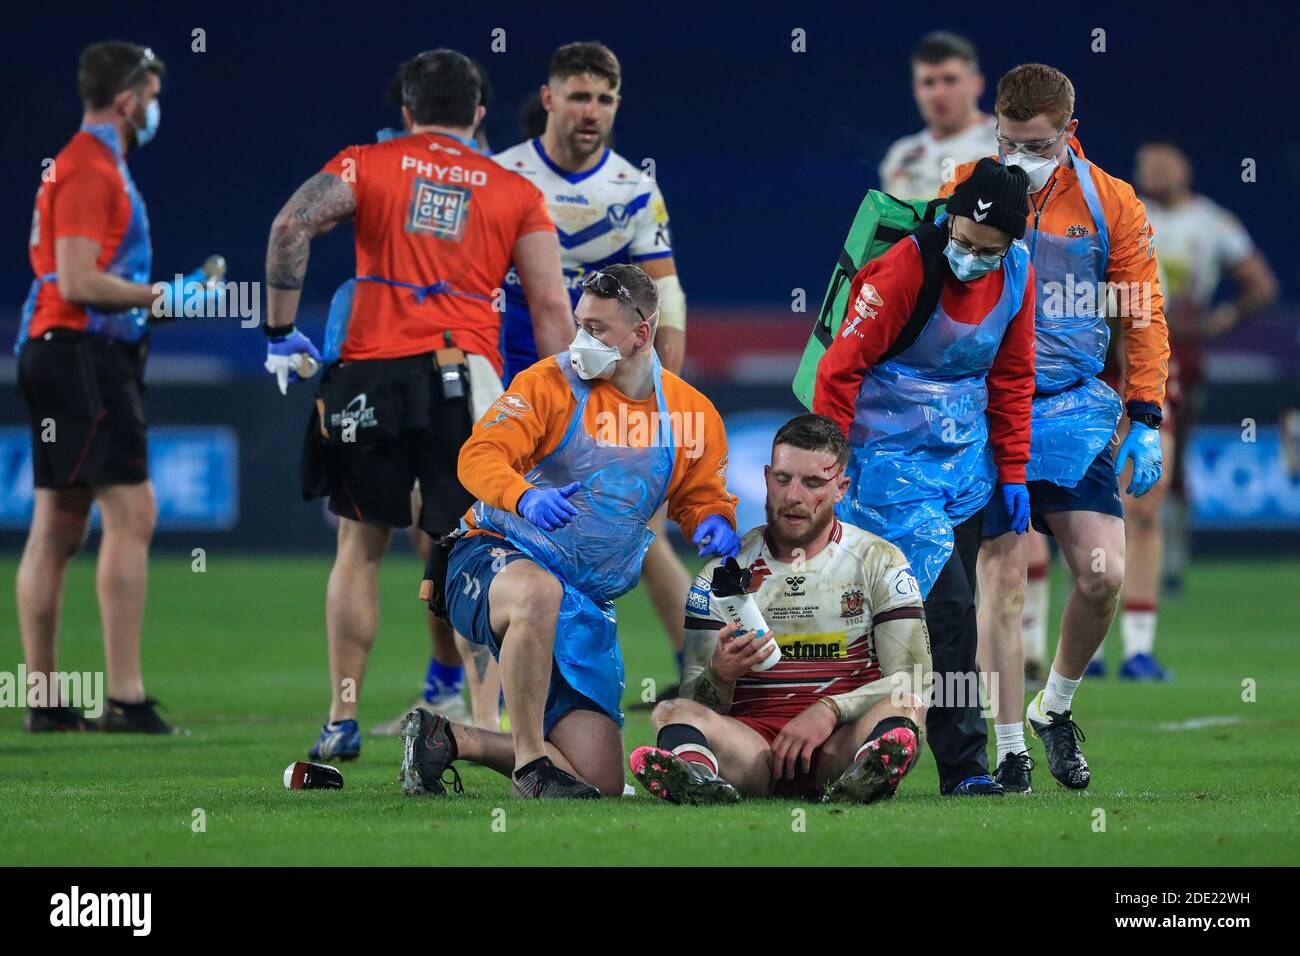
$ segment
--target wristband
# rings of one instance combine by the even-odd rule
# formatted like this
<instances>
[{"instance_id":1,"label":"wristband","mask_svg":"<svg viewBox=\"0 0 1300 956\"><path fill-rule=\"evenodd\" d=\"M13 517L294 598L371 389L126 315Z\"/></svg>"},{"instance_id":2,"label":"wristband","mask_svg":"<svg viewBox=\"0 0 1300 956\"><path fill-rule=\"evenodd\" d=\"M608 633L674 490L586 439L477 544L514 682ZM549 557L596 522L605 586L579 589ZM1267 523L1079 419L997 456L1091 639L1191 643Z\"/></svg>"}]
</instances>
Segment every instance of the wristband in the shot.
<instances>
[{"instance_id":1,"label":"wristband","mask_svg":"<svg viewBox=\"0 0 1300 956\"><path fill-rule=\"evenodd\" d=\"M1130 415L1131 421L1145 425L1155 430L1159 430L1162 420L1161 416L1149 412L1145 413L1140 413L1136 415Z\"/></svg>"},{"instance_id":2,"label":"wristband","mask_svg":"<svg viewBox=\"0 0 1300 956\"><path fill-rule=\"evenodd\" d=\"M269 338L276 337L276 338L290 336L295 330L295 325L293 322L283 326L273 327L268 324L263 324L262 329L265 336Z\"/></svg>"},{"instance_id":3,"label":"wristband","mask_svg":"<svg viewBox=\"0 0 1300 956\"><path fill-rule=\"evenodd\" d=\"M842 719L841 713L838 705L831 696L819 698L819 702L827 704L835 715L835 720L837 726L841 723Z\"/></svg>"}]
</instances>

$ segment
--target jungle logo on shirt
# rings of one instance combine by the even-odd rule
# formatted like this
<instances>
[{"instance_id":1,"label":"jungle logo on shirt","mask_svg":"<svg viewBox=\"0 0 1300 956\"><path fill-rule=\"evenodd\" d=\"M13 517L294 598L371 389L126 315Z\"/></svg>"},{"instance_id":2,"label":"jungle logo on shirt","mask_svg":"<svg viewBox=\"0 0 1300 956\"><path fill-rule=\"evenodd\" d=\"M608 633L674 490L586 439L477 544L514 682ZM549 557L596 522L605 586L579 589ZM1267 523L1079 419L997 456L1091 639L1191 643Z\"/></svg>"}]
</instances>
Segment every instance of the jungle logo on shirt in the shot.
<instances>
[{"instance_id":1,"label":"jungle logo on shirt","mask_svg":"<svg viewBox=\"0 0 1300 956\"><path fill-rule=\"evenodd\" d=\"M467 187L441 184L418 177L413 181L413 193L409 209L407 231L459 242L463 239L472 191Z\"/></svg>"}]
</instances>

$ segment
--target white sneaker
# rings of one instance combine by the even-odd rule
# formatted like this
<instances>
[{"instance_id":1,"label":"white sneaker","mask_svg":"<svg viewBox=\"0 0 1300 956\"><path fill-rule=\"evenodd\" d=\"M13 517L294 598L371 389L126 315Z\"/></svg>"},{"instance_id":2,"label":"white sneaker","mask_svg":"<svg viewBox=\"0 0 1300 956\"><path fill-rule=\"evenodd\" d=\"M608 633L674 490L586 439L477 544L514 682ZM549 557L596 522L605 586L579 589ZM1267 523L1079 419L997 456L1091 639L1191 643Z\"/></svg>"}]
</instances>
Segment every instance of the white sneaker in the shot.
<instances>
[{"instance_id":1,"label":"white sneaker","mask_svg":"<svg viewBox=\"0 0 1300 956\"><path fill-rule=\"evenodd\" d=\"M472 724L472 717L469 708L460 694L450 694L445 696L436 698L432 701L427 701L422 697L393 720L375 725L371 732L373 736L388 737L399 736L406 719L414 708L432 713L440 713L455 723Z\"/></svg>"}]
</instances>

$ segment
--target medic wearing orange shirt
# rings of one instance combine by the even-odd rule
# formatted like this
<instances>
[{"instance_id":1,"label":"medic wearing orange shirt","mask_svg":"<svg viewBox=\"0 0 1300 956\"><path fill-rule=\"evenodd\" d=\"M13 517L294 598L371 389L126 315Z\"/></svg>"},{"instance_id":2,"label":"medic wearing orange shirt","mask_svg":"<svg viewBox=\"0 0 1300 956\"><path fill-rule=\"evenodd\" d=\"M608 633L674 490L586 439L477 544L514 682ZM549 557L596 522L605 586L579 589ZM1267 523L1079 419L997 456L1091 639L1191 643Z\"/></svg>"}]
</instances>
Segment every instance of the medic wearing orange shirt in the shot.
<instances>
[{"instance_id":1,"label":"medic wearing orange shirt","mask_svg":"<svg viewBox=\"0 0 1300 956\"><path fill-rule=\"evenodd\" d=\"M159 128L163 64L148 47L112 40L87 47L79 57L78 84L84 111L80 128L43 170L31 222L29 253L34 279L23 308L17 343L19 387L28 411L32 437L33 515L16 582L19 624L28 673L48 675L53 688L64 569L85 541L93 503L104 519L97 568L108 687L108 705L96 727L101 731L173 733L144 692L140 652L149 547L158 512L149 473L144 396L144 369L152 325L161 318L199 317L214 310L218 289L205 284L202 269L171 281L152 283L152 249L146 205L130 174L127 157L153 139ZM86 716L66 699L29 697L28 732L87 730Z\"/></svg>"},{"instance_id":2,"label":"medic wearing orange shirt","mask_svg":"<svg viewBox=\"0 0 1300 956\"><path fill-rule=\"evenodd\" d=\"M1060 639L1045 688L1030 703L1026 718L1044 745L1049 771L1061 785L1074 789L1087 788L1091 774L1078 742L1084 737L1072 720L1072 700L1087 665L1113 620L1124 577L1125 539L1118 477L1128 462L1133 466L1127 492L1141 496L1161 477L1159 429L1168 368L1169 342L1157 272L1153 231L1132 187L1087 161L1077 137L1074 88L1066 75L1048 65L1028 64L1011 69L999 82L995 104L1000 162L1021 167L1029 176L1030 210L1026 235L1035 273L1036 386L1027 477L1032 519L1037 530L1056 537L1075 580L1063 614ZM1031 767L1018 714L1023 702L1023 649L1020 618L1028 559L1026 538L1008 532L1009 518L995 498L984 511L984 540L979 557L980 639L987 649L991 669L1000 674L997 779L1008 792L1029 792ZM1127 370L1125 401L1100 379L1109 341L1108 310L1121 321ZM1114 459L1109 445L1123 409L1131 419L1128 434ZM946 195L971 172L969 163L943 188Z\"/></svg>"},{"instance_id":3,"label":"medic wearing orange shirt","mask_svg":"<svg viewBox=\"0 0 1300 956\"><path fill-rule=\"evenodd\" d=\"M400 75L405 136L343 150L291 197L272 225L267 258L267 370L277 375L282 392L307 356L322 361L314 345L294 325L312 239L348 218L354 225L356 251L356 283L338 360L324 368L303 451L303 497L329 496L329 509L339 517L338 548L326 600L332 690L330 714L309 757L321 760L352 759L361 753L355 709L368 658L378 627L378 569L394 528L411 525L411 490L418 480L423 496L418 526L435 538L451 531L474 498L457 479L456 459L477 415L501 393L498 300L512 260L520 275L543 349L551 354L564 348L574 327L563 283L558 239L539 189L475 150L471 139L482 120L484 79L476 64L453 50L433 50L403 63Z\"/></svg>"},{"instance_id":4,"label":"medic wearing orange shirt","mask_svg":"<svg viewBox=\"0 0 1300 956\"><path fill-rule=\"evenodd\" d=\"M646 525L662 504L706 556L735 556L741 543L734 529L736 499L726 491L727 440L720 416L704 396L660 365L654 347L659 297L653 280L637 266L619 263L587 276L575 313L581 327L568 352L542 360L515 376L508 391L479 422L460 455L460 478L479 499L464 517L462 534L452 545L440 589L449 621L467 640L488 647L498 659L513 734L468 728L418 708L407 717L401 780L408 793L443 793L442 777L455 759L467 759L512 776L515 794L530 798L585 798L623 793L622 700L624 676L613 601L634 587L654 535Z\"/></svg>"}]
</instances>

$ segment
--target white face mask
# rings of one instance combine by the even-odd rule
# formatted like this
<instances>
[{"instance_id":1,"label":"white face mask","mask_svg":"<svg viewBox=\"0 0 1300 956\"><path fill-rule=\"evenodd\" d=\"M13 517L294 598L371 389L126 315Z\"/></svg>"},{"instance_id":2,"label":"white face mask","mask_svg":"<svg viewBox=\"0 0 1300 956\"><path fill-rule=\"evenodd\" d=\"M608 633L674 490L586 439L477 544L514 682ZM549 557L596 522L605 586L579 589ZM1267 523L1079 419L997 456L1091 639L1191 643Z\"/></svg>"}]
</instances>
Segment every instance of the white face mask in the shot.
<instances>
[{"instance_id":1,"label":"white face mask","mask_svg":"<svg viewBox=\"0 0 1300 956\"><path fill-rule=\"evenodd\" d=\"M1005 156L1006 166L1017 166L1026 172L1029 178L1029 193L1035 193L1043 188L1059 164L1059 160L1055 157L1044 157L1021 151Z\"/></svg>"},{"instance_id":2,"label":"white face mask","mask_svg":"<svg viewBox=\"0 0 1300 956\"><path fill-rule=\"evenodd\" d=\"M606 379L613 375L619 360L623 357L620 348L603 343L584 328L580 328L569 348L571 366L583 380Z\"/></svg>"}]
</instances>

